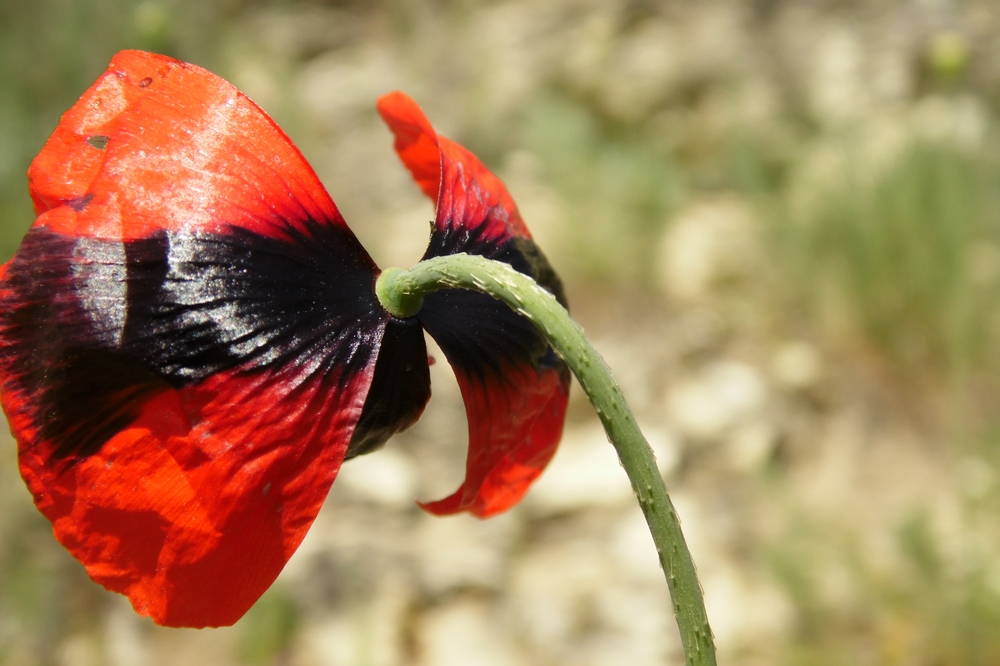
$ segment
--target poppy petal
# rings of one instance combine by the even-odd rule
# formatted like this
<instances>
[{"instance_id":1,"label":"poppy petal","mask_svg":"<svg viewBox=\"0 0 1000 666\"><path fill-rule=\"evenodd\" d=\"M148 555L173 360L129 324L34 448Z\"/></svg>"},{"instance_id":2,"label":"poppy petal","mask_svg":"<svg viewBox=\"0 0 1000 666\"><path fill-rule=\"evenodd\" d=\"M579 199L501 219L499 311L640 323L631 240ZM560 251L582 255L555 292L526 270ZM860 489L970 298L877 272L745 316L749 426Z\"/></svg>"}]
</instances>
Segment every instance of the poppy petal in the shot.
<instances>
[{"instance_id":1,"label":"poppy petal","mask_svg":"<svg viewBox=\"0 0 1000 666\"><path fill-rule=\"evenodd\" d=\"M98 582L129 597L137 611L170 626L215 626L235 623L272 582L312 524L356 432L390 319L374 298L375 267L298 151L258 107L220 78L200 68L150 54L123 51L65 117L28 172L38 217L0 279L0 393L19 451L21 473L57 537Z\"/></svg>"},{"instance_id":2,"label":"poppy petal","mask_svg":"<svg viewBox=\"0 0 1000 666\"><path fill-rule=\"evenodd\" d=\"M122 51L113 58L108 69L67 113L27 172L37 215L50 212L44 221L49 228L70 235L120 239L143 238L158 230L220 232L233 225L265 235L279 234L288 221L319 220L346 228L346 224L310 166L272 119L227 81L197 66L141 51Z\"/></svg>"},{"instance_id":3,"label":"poppy petal","mask_svg":"<svg viewBox=\"0 0 1000 666\"><path fill-rule=\"evenodd\" d=\"M479 241L500 241L514 237L529 239L530 235L506 186L469 151L460 145L437 134L417 104L405 94L397 91L383 96L377 102L378 111L395 135L395 150L423 191L436 202L435 233L475 233ZM455 251L472 253L468 248Z\"/></svg>"},{"instance_id":4,"label":"poppy petal","mask_svg":"<svg viewBox=\"0 0 1000 666\"><path fill-rule=\"evenodd\" d=\"M490 297L470 292L444 291L427 295L417 317L440 346L454 369L462 391L469 419L470 444L465 481L453 495L441 501L421 505L437 515L468 511L483 518L515 505L552 457L561 434L568 394L569 372L529 321ZM533 278L566 305L560 281L533 240L504 184L467 149L437 134L415 101L398 91L379 98L378 111L395 134L395 149L424 192L437 201L436 217L425 258L465 252L505 262Z\"/></svg>"},{"instance_id":5,"label":"poppy petal","mask_svg":"<svg viewBox=\"0 0 1000 666\"><path fill-rule=\"evenodd\" d=\"M568 398L569 374L565 366L539 337L532 324L502 303L478 293L456 290L447 290L427 295L418 317L445 354L454 370L465 402L469 424L469 448L465 480L457 491L443 500L420 504L426 510L439 516L466 511L484 518L508 509L520 500L554 455L562 430Z\"/></svg>"},{"instance_id":6,"label":"poppy petal","mask_svg":"<svg viewBox=\"0 0 1000 666\"><path fill-rule=\"evenodd\" d=\"M408 428L415 423L422 413L431 396L428 356L422 328L416 318L402 319L391 318L388 323L380 345L371 386L360 418L346 454L346 459L372 452L382 447L392 435Z\"/></svg>"}]
</instances>

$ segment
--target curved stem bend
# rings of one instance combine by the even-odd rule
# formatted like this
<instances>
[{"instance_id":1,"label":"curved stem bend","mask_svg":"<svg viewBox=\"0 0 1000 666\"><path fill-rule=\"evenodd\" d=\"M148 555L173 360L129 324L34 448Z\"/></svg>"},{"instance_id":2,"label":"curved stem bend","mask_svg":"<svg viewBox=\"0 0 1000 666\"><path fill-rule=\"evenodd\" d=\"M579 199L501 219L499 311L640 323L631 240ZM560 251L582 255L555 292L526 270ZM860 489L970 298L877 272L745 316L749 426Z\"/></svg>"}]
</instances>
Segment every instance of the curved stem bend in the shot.
<instances>
[{"instance_id":1,"label":"curved stem bend","mask_svg":"<svg viewBox=\"0 0 1000 666\"><path fill-rule=\"evenodd\" d=\"M529 277L516 271L508 264L466 254L456 254L425 260L408 269L386 269L377 281L376 294L389 313L415 314L424 294L447 288L471 289L497 298L533 322L571 369L595 408L629 478L653 537L670 592L688 666L712 666L716 664L714 644L695 567L681 530L680 523L656 464L655 458L607 365L585 337L582 329L552 295Z\"/></svg>"}]
</instances>

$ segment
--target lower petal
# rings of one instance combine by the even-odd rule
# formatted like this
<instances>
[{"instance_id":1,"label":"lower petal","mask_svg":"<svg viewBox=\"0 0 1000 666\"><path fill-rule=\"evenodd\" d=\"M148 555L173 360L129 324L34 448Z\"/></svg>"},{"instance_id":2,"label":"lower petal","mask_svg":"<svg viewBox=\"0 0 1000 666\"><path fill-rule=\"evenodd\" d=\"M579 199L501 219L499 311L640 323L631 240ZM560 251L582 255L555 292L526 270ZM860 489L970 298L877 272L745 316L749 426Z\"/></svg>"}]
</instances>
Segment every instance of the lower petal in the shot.
<instances>
[{"instance_id":1,"label":"lower petal","mask_svg":"<svg viewBox=\"0 0 1000 666\"><path fill-rule=\"evenodd\" d=\"M339 389L331 393L325 381L310 382L289 396L286 385L264 375L251 382L245 377L215 376L199 386L157 394L141 407L138 417L91 455L54 466L50 447L20 437L20 470L41 511L52 521L56 538L85 566L90 576L110 590L127 595L137 611L166 626L226 626L238 620L275 579L310 527L337 473L360 410L370 372L338 380Z\"/></svg>"}]
</instances>

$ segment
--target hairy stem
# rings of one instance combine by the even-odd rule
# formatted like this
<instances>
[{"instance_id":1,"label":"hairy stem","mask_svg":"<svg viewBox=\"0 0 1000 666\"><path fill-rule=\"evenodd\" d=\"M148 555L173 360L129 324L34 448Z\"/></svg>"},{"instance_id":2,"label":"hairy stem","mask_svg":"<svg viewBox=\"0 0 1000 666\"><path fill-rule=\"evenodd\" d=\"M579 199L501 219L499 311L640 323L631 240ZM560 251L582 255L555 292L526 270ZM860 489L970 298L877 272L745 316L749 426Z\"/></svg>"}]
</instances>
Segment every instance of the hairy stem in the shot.
<instances>
[{"instance_id":1,"label":"hairy stem","mask_svg":"<svg viewBox=\"0 0 1000 666\"><path fill-rule=\"evenodd\" d=\"M425 294L441 289L456 288L470 289L493 296L532 321L575 375L597 412L627 474L650 529L669 588L687 662L691 666L714 666L716 662L714 644L695 567L681 530L680 523L656 464L655 458L607 365L585 337L582 329L552 295L527 276L520 273L507 264L472 255L456 254L422 261L410 269L387 269L378 279L376 291L382 304L391 314L413 315Z\"/></svg>"}]
</instances>

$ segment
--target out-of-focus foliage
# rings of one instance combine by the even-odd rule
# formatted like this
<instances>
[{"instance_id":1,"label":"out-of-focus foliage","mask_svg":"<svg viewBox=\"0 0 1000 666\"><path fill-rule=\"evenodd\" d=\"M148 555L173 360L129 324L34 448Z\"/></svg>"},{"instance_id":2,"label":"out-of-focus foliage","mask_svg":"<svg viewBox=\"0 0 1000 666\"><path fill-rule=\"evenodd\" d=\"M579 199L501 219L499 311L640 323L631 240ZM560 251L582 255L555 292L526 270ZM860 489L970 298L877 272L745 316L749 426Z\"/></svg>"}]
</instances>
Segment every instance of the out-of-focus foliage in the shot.
<instances>
[{"instance_id":1,"label":"out-of-focus foliage","mask_svg":"<svg viewBox=\"0 0 1000 666\"><path fill-rule=\"evenodd\" d=\"M1000 175L996 158L997 140L992 132L973 145L963 145L948 137L903 136L889 154L877 154L868 142L872 137L838 136L813 149L798 161L787 188L770 192L766 209L776 258L784 264L787 294L826 340L845 346L886 377L911 400L960 400L968 409L952 416L976 417L980 426L990 424L996 405L998 358L1000 287ZM938 100L945 108L934 109L943 114L952 114L951 101ZM944 122L961 122L946 116Z\"/></svg>"}]
</instances>

